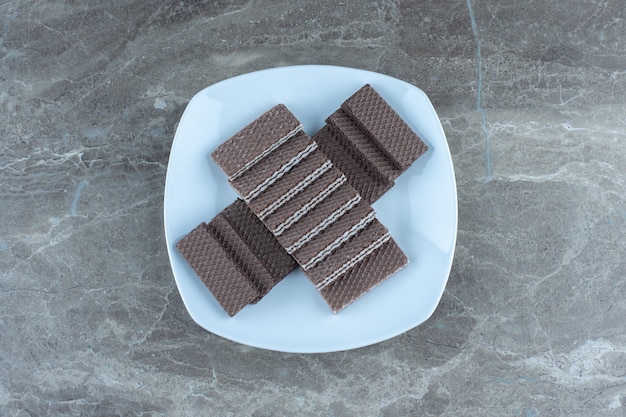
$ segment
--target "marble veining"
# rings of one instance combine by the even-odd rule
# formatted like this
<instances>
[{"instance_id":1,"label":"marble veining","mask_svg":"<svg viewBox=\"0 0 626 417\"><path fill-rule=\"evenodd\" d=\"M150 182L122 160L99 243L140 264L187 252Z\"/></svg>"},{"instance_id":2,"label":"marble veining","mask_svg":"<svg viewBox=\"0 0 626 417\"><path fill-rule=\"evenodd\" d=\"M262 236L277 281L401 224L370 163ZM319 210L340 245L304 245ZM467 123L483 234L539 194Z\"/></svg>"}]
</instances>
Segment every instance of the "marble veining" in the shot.
<instances>
[{"instance_id":1,"label":"marble veining","mask_svg":"<svg viewBox=\"0 0 626 417\"><path fill-rule=\"evenodd\" d=\"M480 38L471 0L466 0L471 24L472 31L476 39L476 52L477 80L476 107L481 119L481 124L485 139L485 147L486 175L483 181L488 182L493 179L493 170L491 158L491 135L487 125L487 118L484 110L482 104L483 77L482 70L482 62Z\"/></svg>"},{"instance_id":2,"label":"marble veining","mask_svg":"<svg viewBox=\"0 0 626 417\"><path fill-rule=\"evenodd\" d=\"M0 415L13 416L355 416L626 416L626 111L626 11L622 0L568 0L545 2L501 0L433 1L288 1L226 0L0 1ZM232 76L264 68L300 64L333 64L378 71L407 81L427 92L443 124L454 162L458 187L459 227L455 259L446 291L434 315L424 324L393 339L354 351L307 355L276 353L236 344L200 329L187 314L171 275L163 233L163 192L170 148L178 121L192 96L206 86Z\"/></svg>"}]
</instances>

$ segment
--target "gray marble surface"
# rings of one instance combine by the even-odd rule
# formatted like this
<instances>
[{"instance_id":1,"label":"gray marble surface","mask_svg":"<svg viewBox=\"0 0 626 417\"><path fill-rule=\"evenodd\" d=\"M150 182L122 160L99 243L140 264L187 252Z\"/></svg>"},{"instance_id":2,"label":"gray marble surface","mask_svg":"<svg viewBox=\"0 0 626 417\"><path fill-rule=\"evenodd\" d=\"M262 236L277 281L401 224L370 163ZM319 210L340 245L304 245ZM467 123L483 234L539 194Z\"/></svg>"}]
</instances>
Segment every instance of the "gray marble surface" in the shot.
<instances>
[{"instance_id":1,"label":"gray marble surface","mask_svg":"<svg viewBox=\"0 0 626 417\"><path fill-rule=\"evenodd\" d=\"M28 0L0 2L0 415L5 416L383 416L626 416L626 10L623 0L502 1L231 1ZM185 310L170 271L163 232L163 191L170 147L179 118L190 98L200 89L225 78L263 68L310 63L358 67L398 77L425 90L439 113L451 148L458 183L459 225L456 255L446 291L436 312L426 323L392 340L352 351L309 355L279 353L246 347L215 336L197 326Z\"/></svg>"}]
</instances>

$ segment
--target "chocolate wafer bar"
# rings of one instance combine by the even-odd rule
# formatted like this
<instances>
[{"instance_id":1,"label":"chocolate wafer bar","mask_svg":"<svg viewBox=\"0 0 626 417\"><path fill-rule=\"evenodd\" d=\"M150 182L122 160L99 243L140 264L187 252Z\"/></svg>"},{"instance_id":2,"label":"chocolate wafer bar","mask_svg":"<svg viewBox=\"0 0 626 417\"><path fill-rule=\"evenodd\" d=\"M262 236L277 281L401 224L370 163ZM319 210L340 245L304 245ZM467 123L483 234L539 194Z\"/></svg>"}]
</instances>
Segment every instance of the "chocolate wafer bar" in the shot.
<instances>
[{"instance_id":1,"label":"chocolate wafer bar","mask_svg":"<svg viewBox=\"0 0 626 417\"><path fill-rule=\"evenodd\" d=\"M256 302L261 298L296 266L294 259L286 253L272 235L246 206L243 201L237 200L212 219L210 223L202 223L176 243L177 248L219 303L231 317L247 305Z\"/></svg>"},{"instance_id":2,"label":"chocolate wafer bar","mask_svg":"<svg viewBox=\"0 0 626 417\"><path fill-rule=\"evenodd\" d=\"M296 118L282 104L270 110L220 146L212 153L212 157L228 176L229 182L285 249L299 264L308 278L314 283L333 310L337 311L362 294L363 290L379 283L398 269L397 263L403 265L408 261L384 227L376 220L374 210L347 181L346 177L317 149L317 143L304 133ZM354 287L355 291L350 292L344 284L342 295L324 289L334 286L360 264L369 260L382 245L391 246L399 257L396 263L377 265L369 270L369 279Z\"/></svg>"},{"instance_id":3,"label":"chocolate wafer bar","mask_svg":"<svg viewBox=\"0 0 626 417\"><path fill-rule=\"evenodd\" d=\"M225 311L231 316L235 314L248 304L258 299L260 295L258 289L254 287L248 277L216 237L209 231L207 223L201 223L177 243L177 248L185 258Z\"/></svg>"},{"instance_id":4,"label":"chocolate wafer bar","mask_svg":"<svg viewBox=\"0 0 626 417\"><path fill-rule=\"evenodd\" d=\"M399 169L391 175L394 179L402 172L410 167L412 163L429 149L424 143L378 93L369 85L365 85L341 105L341 109L361 128L374 143L377 148Z\"/></svg>"},{"instance_id":5,"label":"chocolate wafer bar","mask_svg":"<svg viewBox=\"0 0 626 417\"><path fill-rule=\"evenodd\" d=\"M394 180L404 172L418 158L427 151L428 147L411 129L378 93L369 85L365 85L343 103L340 108L328 117L325 125L314 137L320 149L346 176L351 185L372 204L393 186Z\"/></svg>"}]
</instances>

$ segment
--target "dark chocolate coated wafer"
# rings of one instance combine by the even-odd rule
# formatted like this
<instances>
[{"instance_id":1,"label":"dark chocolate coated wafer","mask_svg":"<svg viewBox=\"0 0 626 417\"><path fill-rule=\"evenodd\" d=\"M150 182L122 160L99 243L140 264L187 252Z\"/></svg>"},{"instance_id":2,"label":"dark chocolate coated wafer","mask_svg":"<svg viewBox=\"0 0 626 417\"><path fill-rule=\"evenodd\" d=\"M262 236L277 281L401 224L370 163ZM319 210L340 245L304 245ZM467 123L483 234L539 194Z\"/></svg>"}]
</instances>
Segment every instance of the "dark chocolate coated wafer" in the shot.
<instances>
[{"instance_id":1,"label":"dark chocolate coated wafer","mask_svg":"<svg viewBox=\"0 0 626 417\"><path fill-rule=\"evenodd\" d=\"M360 163L364 165L375 174L388 182L392 182L399 174L400 168L395 161L385 152L379 146L341 107L327 118L327 123L331 125L338 134L339 138L345 143L350 145L352 152Z\"/></svg>"},{"instance_id":2,"label":"dark chocolate coated wafer","mask_svg":"<svg viewBox=\"0 0 626 417\"><path fill-rule=\"evenodd\" d=\"M390 157L401 171L405 170L418 158L428 150L427 146L377 92L369 85L365 85L343 103L341 107L363 131L367 132L370 138L378 145L381 150Z\"/></svg>"},{"instance_id":3,"label":"dark chocolate coated wafer","mask_svg":"<svg viewBox=\"0 0 626 417\"><path fill-rule=\"evenodd\" d=\"M428 150L427 146L371 86L365 85L343 103L340 108L327 118L327 123L314 137L320 149L347 177L352 186L372 203L393 186L394 180L410 167L413 162Z\"/></svg>"},{"instance_id":4,"label":"dark chocolate coated wafer","mask_svg":"<svg viewBox=\"0 0 626 417\"><path fill-rule=\"evenodd\" d=\"M227 313L232 316L248 304L256 302L265 295L297 265L294 259L286 252L269 231L241 200L237 200L211 220L210 224L202 223L177 243L177 248Z\"/></svg>"},{"instance_id":5,"label":"dark chocolate coated wafer","mask_svg":"<svg viewBox=\"0 0 626 417\"><path fill-rule=\"evenodd\" d=\"M247 305L257 300L260 296L258 289L254 287L248 277L225 249L209 230L206 223L202 223L180 240L177 244L177 248L223 308L231 317Z\"/></svg>"},{"instance_id":6,"label":"dark chocolate coated wafer","mask_svg":"<svg viewBox=\"0 0 626 417\"><path fill-rule=\"evenodd\" d=\"M302 130L302 125L283 104L279 104L266 112L256 119L254 123L249 124L229 139L228 144L223 143L212 155L215 160L220 162L221 167L229 178L235 178L243 174L258 161L270 154L273 150ZM249 137L254 137L255 141L250 141ZM275 140L278 136L279 140Z\"/></svg>"}]
</instances>

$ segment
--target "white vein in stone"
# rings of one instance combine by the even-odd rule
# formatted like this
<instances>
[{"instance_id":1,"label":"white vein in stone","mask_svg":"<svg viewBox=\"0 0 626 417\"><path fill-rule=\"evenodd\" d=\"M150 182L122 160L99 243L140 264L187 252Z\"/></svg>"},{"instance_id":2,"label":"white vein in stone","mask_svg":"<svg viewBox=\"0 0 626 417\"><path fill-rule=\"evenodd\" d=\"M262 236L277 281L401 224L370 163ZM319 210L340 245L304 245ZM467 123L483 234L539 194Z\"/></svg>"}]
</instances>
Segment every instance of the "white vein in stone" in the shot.
<instances>
[{"instance_id":1,"label":"white vein in stone","mask_svg":"<svg viewBox=\"0 0 626 417\"><path fill-rule=\"evenodd\" d=\"M477 89L476 104L477 110L481 117L481 124L485 139L485 151L487 175L483 181L488 182L493 179L493 171L491 157L491 138L489 130L487 126L487 121L486 114L482 106L482 84L483 80L482 69L482 64L481 47L477 24L474 13L471 0L466 0L470 18L472 30L476 40L477 70Z\"/></svg>"}]
</instances>

